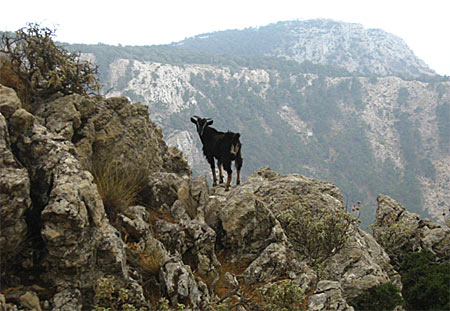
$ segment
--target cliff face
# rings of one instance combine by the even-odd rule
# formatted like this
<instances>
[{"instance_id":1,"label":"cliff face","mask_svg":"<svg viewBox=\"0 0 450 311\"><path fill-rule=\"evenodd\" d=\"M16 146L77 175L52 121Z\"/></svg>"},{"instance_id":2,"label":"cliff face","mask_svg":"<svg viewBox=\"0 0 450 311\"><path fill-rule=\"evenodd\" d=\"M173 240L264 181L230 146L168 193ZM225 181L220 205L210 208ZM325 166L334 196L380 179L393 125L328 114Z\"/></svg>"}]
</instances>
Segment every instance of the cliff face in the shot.
<instances>
[{"instance_id":1,"label":"cliff face","mask_svg":"<svg viewBox=\"0 0 450 311\"><path fill-rule=\"evenodd\" d=\"M105 307L120 310L132 308L151 311L160 297L166 297L173 306L180 302L192 310L206 310L208 306L219 307L220 298L228 293L245 305L247 293L287 278L301 293L308 293L297 304L303 304L309 310L353 310L346 301L375 286L390 282L401 288L399 275L391 264L389 256L372 235L360 230L348 212L342 211L343 199L339 190L331 183L293 174L283 175L264 167L256 171L240 185L227 192L220 186L210 189L205 176L193 178L186 160L178 150L168 147L162 138L161 131L148 117L145 107L139 104L132 104L125 98L88 98L75 95L51 99L33 114L23 109L13 90L0 86L0 150L2 154L0 166L2 228L0 241L1 257L1 279L0 310L30 309L43 310L88 310ZM323 259L319 270L309 256L299 256L300 249L290 214L302 211L307 219L332 219L345 225L346 243L319 256ZM111 203L104 199L97 177L91 173L97 163L129 168L146 168L146 180L136 200L111 212ZM450 231L428 221L426 227L435 230L416 234L443 259L448 259L447 241ZM380 201L380 214L376 229L391 225L380 216L397 210L395 201L383 197Z\"/></svg>"}]
</instances>

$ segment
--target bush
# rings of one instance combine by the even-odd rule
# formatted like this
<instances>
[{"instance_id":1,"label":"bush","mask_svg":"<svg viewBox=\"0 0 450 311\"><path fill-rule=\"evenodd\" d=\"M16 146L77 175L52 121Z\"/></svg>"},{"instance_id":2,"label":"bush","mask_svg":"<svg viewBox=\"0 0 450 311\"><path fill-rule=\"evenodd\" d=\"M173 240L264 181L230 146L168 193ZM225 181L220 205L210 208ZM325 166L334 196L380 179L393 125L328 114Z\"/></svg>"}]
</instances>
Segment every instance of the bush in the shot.
<instances>
[{"instance_id":1,"label":"bush","mask_svg":"<svg viewBox=\"0 0 450 311\"><path fill-rule=\"evenodd\" d=\"M238 286L232 289L219 300L210 304L206 310L210 311L252 310L277 311L300 311L306 309L306 302L304 291L295 280L283 280L275 282L269 283L255 290L255 286Z\"/></svg>"},{"instance_id":2,"label":"bush","mask_svg":"<svg viewBox=\"0 0 450 311\"><path fill-rule=\"evenodd\" d=\"M149 169L144 166L127 165L121 162L113 161L111 159L108 161L94 161L93 166L93 176L99 193L102 198L105 210L111 222L115 223L118 212L124 211L128 207L140 203L140 193L147 184L148 182Z\"/></svg>"},{"instance_id":3,"label":"bush","mask_svg":"<svg viewBox=\"0 0 450 311\"><path fill-rule=\"evenodd\" d=\"M405 299L407 310L450 310L450 262L438 263L434 262L433 254L426 249L416 253L410 253L406 255L401 264L400 272L402 276L403 289L402 293Z\"/></svg>"},{"instance_id":4,"label":"bush","mask_svg":"<svg viewBox=\"0 0 450 311\"><path fill-rule=\"evenodd\" d=\"M264 310L269 311L297 311L305 309L304 291L295 281L289 280L283 280L275 283L271 283L266 291L258 291L258 296L262 301L264 306Z\"/></svg>"},{"instance_id":5,"label":"bush","mask_svg":"<svg viewBox=\"0 0 450 311\"><path fill-rule=\"evenodd\" d=\"M63 48L56 45L52 38L55 31L48 28L42 28L37 24L29 24L27 28L20 29L13 34L8 33L4 33L1 38L0 45L0 53L5 54L8 58L12 69L15 73L22 83L26 92L20 95L22 100L26 105L30 105L57 93L65 95L74 94L87 95L91 91L98 91L100 87L97 76L97 66L87 61L81 60L79 53L70 53Z\"/></svg>"},{"instance_id":6,"label":"bush","mask_svg":"<svg viewBox=\"0 0 450 311\"><path fill-rule=\"evenodd\" d=\"M106 276L97 280L94 289L95 294L94 299L95 306L93 310L98 311L148 311L149 309L145 306L136 306L132 292L128 289L121 286L113 276Z\"/></svg>"},{"instance_id":7,"label":"bush","mask_svg":"<svg viewBox=\"0 0 450 311\"><path fill-rule=\"evenodd\" d=\"M346 246L349 237L357 227L359 220L352 214L348 212L344 206L342 208L334 210L325 209L317 211L314 215L310 210L303 208L293 210L289 210L280 215L279 219L287 234L288 238L301 258L308 261L311 266L318 267L329 258ZM355 207L354 211L359 213L359 207Z\"/></svg>"},{"instance_id":8,"label":"bush","mask_svg":"<svg viewBox=\"0 0 450 311\"><path fill-rule=\"evenodd\" d=\"M349 301L349 304L354 307L355 311L364 310L371 310L369 311L378 310L383 311L381 310L389 311L394 310L395 307L402 304L403 300L400 294L400 292L393 284L389 282L378 286L373 287L363 293L355 298Z\"/></svg>"}]
</instances>

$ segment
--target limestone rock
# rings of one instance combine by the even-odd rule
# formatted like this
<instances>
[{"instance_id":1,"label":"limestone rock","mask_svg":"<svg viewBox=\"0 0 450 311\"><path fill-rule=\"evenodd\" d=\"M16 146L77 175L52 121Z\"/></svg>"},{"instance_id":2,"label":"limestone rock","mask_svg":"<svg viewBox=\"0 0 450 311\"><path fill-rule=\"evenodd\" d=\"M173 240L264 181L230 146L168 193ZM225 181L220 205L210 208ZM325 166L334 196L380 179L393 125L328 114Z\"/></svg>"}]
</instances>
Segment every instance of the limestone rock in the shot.
<instances>
[{"instance_id":1,"label":"limestone rock","mask_svg":"<svg viewBox=\"0 0 450 311\"><path fill-rule=\"evenodd\" d=\"M81 292L77 289L65 289L65 290L58 292L52 299L51 303L52 307L52 311L82 311L82 297Z\"/></svg>"},{"instance_id":2,"label":"limestone rock","mask_svg":"<svg viewBox=\"0 0 450 311\"><path fill-rule=\"evenodd\" d=\"M164 265L160 270L159 277L163 284L165 290L170 299L173 304L182 303L188 306L192 306L193 310L198 310L202 305L206 305L209 301L209 295L207 291L202 292L196 282L193 274L189 266L183 264L180 260L173 258Z\"/></svg>"},{"instance_id":3,"label":"limestone rock","mask_svg":"<svg viewBox=\"0 0 450 311\"><path fill-rule=\"evenodd\" d=\"M2 206L2 217L8 220L5 233L14 228L16 232L15 241L1 239L3 246L17 244L25 233L23 213L29 207L27 213L28 220L27 251L31 252L29 258L41 257L39 262L21 263L23 268L41 272L38 276L59 290L67 287L80 288L90 288L94 279L105 272L117 275L123 279L128 277L124 247L117 231L107 220L102 201L90 173L82 169L74 145L63 136L55 134L39 123L39 119L23 109L19 108L13 112L7 121L10 140L5 135L4 117L0 120L2 139L2 170L8 163L9 167L2 182L5 188L16 191L14 199L1 196L6 205ZM17 224L15 228L10 220L11 215L3 213L13 209L15 214ZM11 181L7 176L15 172L18 177ZM14 156L8 155L8 149L14 150ZM14 159L24 167L14 163ZM10 181L15 183L9 185Z\"/></svg>"},{"instance_id":4,"label":"limestone rock","mask_svg":"<svg viewBox=\"0 0 450 311\"><path fill-rule=\"evenodd\" d=\"M27 170L17 162L11 150L7 125L4 117L0 112L0 188L1 192L0 199L0 215L1 221L0 246L2 259L0 268L3 274L8 263L11 263L12 258L21 251L21 245L25 240L28 231L25 217L25 213L31 209L31 199L29 194L30 182Z\"/></svg>"},{"instance_id":5,"label":"limestone rock","mask_svg":"<svg viewBox=\"0 0 450 311\"><path fill-rule=\"evenodd\" d=\"M190 175L191 173L186 161L180 151L175 148L168 148L162 138L162 132L154 123L149 120L147 108L139 103L131 104L126 97L116 97L105 99L83 97L77 94L63 97L42 105L36 114L44 125L52 132L62 136L76 145L77 152L84 168L91 170L94 159L99 163L114 161L139 165L153 171L158 171L163 168L168 171L177 172Z\"/></svg>"},{"instance_id":6,"label":"limestone rock","mask_svg":"<svg viewBox=\"0 0 450 311\"><path fill-rule=\"evenodd\" d=\"M22 305L30 310L41 311L43 311L42 310L38 296L34 292L30 292L28 291L19 298Z\"/></svg>"},{"instance_id":7,"label":"limestone rock","mask_svg":"<svg viewBox=\"0 0 450 311\"><path fill-rule=\"evenodd\" d=\"M315 293L309 297L308 302L308 311L329 311L333 310L352 311L355 309L348 305L346 301L343 297L342 290L338 281L331 281L325 280L319 282L316 289Z\"/></svg>"},{"instance_id":8,"label":"limestone rock","mask_svg":"<svg viewBox=\"0 0 450 311\"><path fill-rule=\"evenodd\" d=\"M16 110L22 107L22 105L14 90L10 88L0 85L0 113L3 114L6 119L9 119Z\"/></svg>"},{"instance_id":9,"label":"limestone rock","mask_svg":"<svg viewBox=\"0 0 450 311\"><path fill-rule=\"evenodd\" d=\"M306 264L299 263L291 249L284 243L272 243L265 248L262 252L246 269L243 274L247 282L252 283L269 282L274 280L281 276L291 273L295 276L302 273L303 284L308 289L312 286L312 282L310 280L315 278L310 272Z\"/></svg>"},{"instance_id":10,"label":"limestone rock","mask_svg":"<svg viewBox=\"0 0 450 311\"><path fill-rule=\"evenodd\" d=\"M394 269L390 262L390 258L381 246L375 240L371 235L365 232L360 229L356 229L349 239L347 246L342 249L339 253L332 257L327 265L326 270L329 274L329 279L338 279L343 292L343 296L347 298L352 298L373 287L389 282L391 282L401 290L402 287L400 275Z\"/></svg>"},{"instance_id":11,"label":"limestone rock","mask_svg":"<svg viewBox=\"0 0 450 311\"><path fill-rule=\"evenodd\" d=\"M0 311L16 311L18 310L17 306L6 302L5 296L2 294L0 294Z\"/></svg>"},{"instance_id":12,"label":"limestone rock","mask_svg":"<svg viewBox=\"0 0 450 311\"><path fill-rule=\"evenodd\" d=\"M342 196L337 188L329 182L317 180L294 174L284 175L271 171L268 167L264 167L252 175L240 186L227 193L220 187L216 187L205 210L207 223L218 232L218 239L225 249L230 249L235 252L232 260L250 262L244 273L248 281L266 282L274 278L291 273L294 277L303 274L306 270L297 260L293 248L280 223L279 215L288 210L302 208L317 212L337 209L343 205ZM374 286L391 281L401 289L400 277L390 264L390 258L373 237L359 229L355 225L349 238L348 245L331 257L323 268L331 279L338 280L341 288L343 297L353 297Z\"/></svg>"},{"instance_id":13,"label":"limestone rock","mask_svg":"<svg viewBox=\"0 0 450 311\"><path fill-rule=\"evenodd\" d=\"M411 252L418 251L425 248L429 250L435 255L438 260L446 260L450 259L450 229L444 227L432 221L426 219L422 220L418 214L408 212L405 207L386 195L381 195L377 197L378 207L376 214L376 218L372 228L375 239L384 247L395 264L398 265L406 253Z\"/></svg>"}]
</instances>

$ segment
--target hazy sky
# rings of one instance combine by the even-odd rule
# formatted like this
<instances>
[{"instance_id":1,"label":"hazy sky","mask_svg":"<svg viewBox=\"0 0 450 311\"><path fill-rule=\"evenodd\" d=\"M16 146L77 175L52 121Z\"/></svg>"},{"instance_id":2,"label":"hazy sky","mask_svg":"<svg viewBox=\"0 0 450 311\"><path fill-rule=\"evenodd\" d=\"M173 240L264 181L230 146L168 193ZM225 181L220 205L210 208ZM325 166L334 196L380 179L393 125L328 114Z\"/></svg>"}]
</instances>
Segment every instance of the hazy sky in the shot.
<instances>
[{"instance_id":1,"label":"hazy sky","mask_svg":"<svg viewBox=\"0 0 450 311\"><path fill-rule=\"evenodd\" d=\"M130 45L147 45L171 43L195 35L208 32L231 29L242 29L248 27L263 26L274 22L299 19L328 18L338 21L362 24L365 28L379 28L398 36L405 40L414 53L439 74L450 76L450 0L277 0L152 0L142 1L134 0L110 1L96 0L59 1L51 0L12 0L2 2L0 14L0 31L13 31L25 26L29 22L38 22L50 28L56 27L56 40L72 43L98 43Z\"/></svg>"}]
</instances>

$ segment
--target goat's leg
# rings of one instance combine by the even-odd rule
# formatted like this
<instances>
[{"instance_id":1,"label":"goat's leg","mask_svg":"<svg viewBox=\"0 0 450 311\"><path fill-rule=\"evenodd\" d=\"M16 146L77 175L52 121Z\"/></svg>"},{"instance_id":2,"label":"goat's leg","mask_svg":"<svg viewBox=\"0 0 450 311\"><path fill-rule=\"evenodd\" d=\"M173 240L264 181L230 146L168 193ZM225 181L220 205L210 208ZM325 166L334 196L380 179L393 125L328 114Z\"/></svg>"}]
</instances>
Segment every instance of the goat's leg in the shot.
<instances>
[{"instance_id":1,"label":"goat's leg","mask_svg":"<svg viewBox=\"0 0 450 311\"><path fill-rule=\"evenodd\" d=\"M210 165L212 173L213 179L213 186L217 186L217 178L215 168L214 158L208 158L208 161Z\"/></svg>"},{"instance_id":2,"label":"goat's leg","mask_svg":"<svg viewBox=\"0 0 450 311\"><path fill-rule=\"evenodd\" d=\"M222 184L223 182L223 178L222 163L220 162L218 162L219 176L219 183Z\"/></svg>"},{"instance_id":3,"label":"goat's leg","mask_svg":"<svg viewBox=\"0 0 450 311\"><path fill-rule=\"evenodd\" d=\"M241 170L237 169L237 174L236 185L240 185L240 171Z\"/></svg>"},{"instance_id":4,"label":"goat's leg","mask_svg":"<svg viewBox=\"0 0 450 311\"><path fill-rule=\"evenodd\" d=\"M225 191L229 191L229 189L232 179L232 172L228 173L227 174L227 180L226 184Z\"/></svg>"},{"instance_id":5,"label":"goat's leg","mask_svg":"<svg viewBox=\"0 0 450 311\"><path fill-rule=\"evenodd\" d=\"M242 159L240 151L239 151L236 158L235 162L235 166L237 171L237 175L236 184L239 185L241 180L240 175L240 171L243 163L243 159Z\"/></svg>"},{"instance_id":6,"label":"goat's leg","mask_svg":"<svg viewBox=\"0 0 450 311\"><path fill-rule=\"evenodd\" d=\"M213 182L213 186L217 186L217 180L215 168L212 168Z\"/></svg>"},{"instance_id":7,"label":"goat's leg","mask_svg":"<svg viewBox=\"0 0 450 311\"><path fill-rule=\"evenodd\" d=\"M225 188L225 191L229 191L229 188L232 180L232 176L231 161L225 161L223 164L225 171L226 169L227 175L227 180Z\"/></svg>"}]
</instances>

